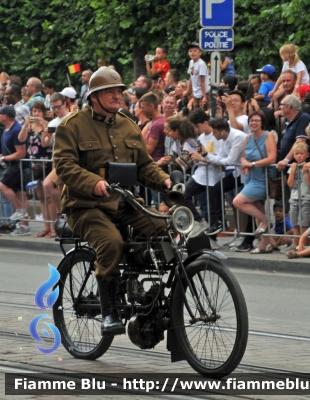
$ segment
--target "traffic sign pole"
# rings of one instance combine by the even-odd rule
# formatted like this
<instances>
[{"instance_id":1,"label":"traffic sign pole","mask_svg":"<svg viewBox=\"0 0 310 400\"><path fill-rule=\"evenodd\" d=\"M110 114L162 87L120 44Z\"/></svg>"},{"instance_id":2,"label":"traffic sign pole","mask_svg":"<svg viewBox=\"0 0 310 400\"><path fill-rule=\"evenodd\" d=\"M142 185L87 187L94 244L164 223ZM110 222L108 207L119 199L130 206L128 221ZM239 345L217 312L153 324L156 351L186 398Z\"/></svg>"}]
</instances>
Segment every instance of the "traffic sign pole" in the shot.
<instances>
[{"instance_id":1,"label":"traffic sign pole","mask_svg":"<svg viewBox=\"0 0 310 400\"><path fill-rule=\"evenodd\" d=\"M216 99L217 87L220 83L220 55L219 51L229 51L233 49L234 45L234 33L232 28L234 25L234 0L200 0L200 19L202 28L200 31L199 39L201 51L212 51L211 56L211 116L215 118L216 112Z\"/></svg>"}]
</instances>

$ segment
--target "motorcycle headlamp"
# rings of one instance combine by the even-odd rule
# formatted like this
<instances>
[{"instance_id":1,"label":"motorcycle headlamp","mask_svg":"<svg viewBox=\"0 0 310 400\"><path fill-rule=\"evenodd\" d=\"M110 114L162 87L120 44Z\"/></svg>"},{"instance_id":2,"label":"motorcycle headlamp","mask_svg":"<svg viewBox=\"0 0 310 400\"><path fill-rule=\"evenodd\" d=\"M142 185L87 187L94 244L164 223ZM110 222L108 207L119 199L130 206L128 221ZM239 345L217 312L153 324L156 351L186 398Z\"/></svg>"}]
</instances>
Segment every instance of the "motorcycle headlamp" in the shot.
<instances>
[{"instance_id":1,"label":"motorcycle headlamp","mask_svg":"<svg viewBox=\"0 0 310 400\"><path fill-rule=\"evenodd\" d=\"M171 217L171 224L178 233L183 234L187 234L192 230L194 223L194 218L192 213L187 207L181 206L176 208Z\"/></svg>"}]
</instances>

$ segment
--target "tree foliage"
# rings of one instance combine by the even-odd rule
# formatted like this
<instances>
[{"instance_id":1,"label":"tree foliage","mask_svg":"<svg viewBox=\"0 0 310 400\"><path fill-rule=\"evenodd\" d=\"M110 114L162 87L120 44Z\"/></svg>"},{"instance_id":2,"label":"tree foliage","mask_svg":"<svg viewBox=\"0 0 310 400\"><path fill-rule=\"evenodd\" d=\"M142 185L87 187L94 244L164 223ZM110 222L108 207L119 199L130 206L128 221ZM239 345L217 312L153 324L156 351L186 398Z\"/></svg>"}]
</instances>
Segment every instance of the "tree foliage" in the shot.
<instances>
[{"instance_id":1,"label":"tree foliage","mask_svg":"<svg viewBox=\"0 0 310 400\"><path fill-rule=\"evenodd\" d=\"M199 2L195 0L101 0L2 0L0 4L0 63L8 73L21 76L24 81L30 76L39 76L42 80L52 76L62 85L66 84L67 65L79 62L83 68L96 69L97 59L103 57L116 66L117 70L124 75L127 83L139 74L145 72L144 54L153 53L157 45L165 45L169 50L168 58L172 65L185 74L188 63L186 44L199 39ZM307 39L310 33L309 0L235 0L235 61L238 73L245 76L267 63L272 63L280 70L282 63L279 54L279 48L286 43L296 43L300 48L300 57L306 64L310 63L310 46ZM77 82L79 76L73 76L73 84ZM205 53L204 59L208 60L210 55Z\"/></svg>"}]
</instances>

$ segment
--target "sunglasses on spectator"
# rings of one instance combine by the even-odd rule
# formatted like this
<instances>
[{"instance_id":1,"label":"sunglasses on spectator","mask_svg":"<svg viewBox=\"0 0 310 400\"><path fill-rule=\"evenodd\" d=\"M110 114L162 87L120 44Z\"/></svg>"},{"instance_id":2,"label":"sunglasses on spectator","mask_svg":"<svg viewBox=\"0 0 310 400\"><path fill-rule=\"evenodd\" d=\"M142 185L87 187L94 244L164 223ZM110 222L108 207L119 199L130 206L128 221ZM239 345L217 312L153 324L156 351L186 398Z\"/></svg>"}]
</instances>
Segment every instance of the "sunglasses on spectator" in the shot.
<instances>
[{"instance_id":1,"label":"sunglasses on spectator","mask_svg":"<svg viewBox=\"0 0 310 400\"><path fill-rule=\"evenodd\" d=\"M52 106L49 108L52 110L60 110L63 105L62 103L62 105Z\"/></svg>"}]
</instances>

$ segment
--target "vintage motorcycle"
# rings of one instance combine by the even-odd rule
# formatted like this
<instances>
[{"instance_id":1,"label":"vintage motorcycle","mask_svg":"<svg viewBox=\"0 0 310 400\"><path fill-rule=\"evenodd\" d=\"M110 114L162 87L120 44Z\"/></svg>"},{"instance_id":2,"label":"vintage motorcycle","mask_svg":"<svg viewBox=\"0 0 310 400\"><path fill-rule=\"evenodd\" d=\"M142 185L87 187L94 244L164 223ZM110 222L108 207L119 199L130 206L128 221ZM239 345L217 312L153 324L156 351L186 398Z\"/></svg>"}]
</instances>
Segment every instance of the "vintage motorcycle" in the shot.
<instances>
[{"instance_id":1,"label":"vintage motorcycle","mask_svg":"<svg viewBox=\"0 0 310 400\"><path fill-rule=\"evenodd\" d=\"M134 237L130 226L124 241L123 259L120 264L121 274L117 292L116 308L127 330L127 335L132 342L141 349L151 349L164 339L164 333L167 333L167 350L171 352L171 362L186 360L194 370L206 377L222 377L232 372L239 364L246 349L248 334L248 316L245 300L241 289L234 275L220 260L227 258L219 252L211 250L208 236L202 235L187 239L187 235L192 229L194 220L191 211L182 205L184 201L180 172L175 170L171 175L174 186L172 191L166 194L165 202L170 208L170 215L159 215L143 207L131 192L122 188L119 184L110 182L109 190L117 194L135 210L140 210L149 217L165 219L167 226L167 237ZM60 275L59 286L59 296L53 308L54 321L61 334L64 347L76 358L94 360L102 356L110 348L114 335L101 335L101 312L94 265L96 257L94 249L81 238L76 237L65 222L65 218L61 218L56 224L59 242L64 256L58 267ZM67 244L75 244L68 253L63 246Z\"/></svg>"}]
</instances>

